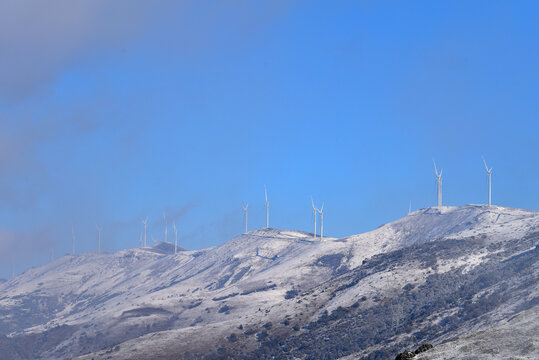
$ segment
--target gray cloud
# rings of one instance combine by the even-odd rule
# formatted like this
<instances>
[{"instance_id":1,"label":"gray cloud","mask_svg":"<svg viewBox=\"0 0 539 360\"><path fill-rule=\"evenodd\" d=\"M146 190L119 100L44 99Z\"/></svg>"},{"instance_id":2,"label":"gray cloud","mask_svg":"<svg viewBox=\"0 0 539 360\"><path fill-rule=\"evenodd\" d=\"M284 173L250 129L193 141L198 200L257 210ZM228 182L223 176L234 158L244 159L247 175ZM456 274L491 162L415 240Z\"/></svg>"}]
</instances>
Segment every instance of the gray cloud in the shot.
<instances>
[{"instance_id":1,"label":"gray cloud","mask_svg":"<svg viewBox=\"0 0 539 360\"><path fill-rule=\"evenodd\" d=\"M37 90L43 85L52 81L64 67L72 63L82 56L89 55L94 51L111 46L121 46L131 38L139 33L145 21L151 13L151 1L139 1L117 0L113 1L101 0L57 0L44 2L39 0L5 0L0 3L0 84L0 94L9 98L23 97Z\"/></svg>"},{"instance_id":2,"label":"gray cloud","mask_svg":"<svg viewBox=\"0 0 539 360\"><path fill-rule=\"evenodd\" d=\"M0 117L0 208L6 208L14 210L25 210L32 206L47 182L47 171L38 158L39 148L44 143L52 141L58 137L69 135L79 135L92 132L101 124L85 116L73 115L61 120L44 120L40 121L32 120L33 114L26 114L15 116L19 121L11 121L6 118Z\"/></svg>"},{"instance_id":3,"label":"gray cloud","mask_svg":"<svg viewBox=\"0 0 539 360\"><path fill-rule=\"evenodd\" d=\"M157 1L143 0L56 0L52 1L30 0L5 0L0 3L0 76L0 99L21 99L33 94L44 86L54 81L63 70L83 59L98 56L101 50L122 51L146 34L150 26L157 26L162 32L152 37L154 43L166 51L179 49L185 55L199 54L206 49L240 42L256 28L264 26L290 6L290 2L282 0L263 2L242 1L225 3L199 0L176 1L166 0Z\"/></svg>"},{"instance_id":4,"label":"gray cloud","mask_svg":"<svg viewBox=\"0 0 539 360\"><path fill-rule=\"evenodd\" d=\"M13 260L24 257L27 258L34 255L48 254L54 243L54 238L52 228L41 228L36 230L24 231L16 231L0 229L0 261L6 263Z\"/></svg>"}]
</instances>

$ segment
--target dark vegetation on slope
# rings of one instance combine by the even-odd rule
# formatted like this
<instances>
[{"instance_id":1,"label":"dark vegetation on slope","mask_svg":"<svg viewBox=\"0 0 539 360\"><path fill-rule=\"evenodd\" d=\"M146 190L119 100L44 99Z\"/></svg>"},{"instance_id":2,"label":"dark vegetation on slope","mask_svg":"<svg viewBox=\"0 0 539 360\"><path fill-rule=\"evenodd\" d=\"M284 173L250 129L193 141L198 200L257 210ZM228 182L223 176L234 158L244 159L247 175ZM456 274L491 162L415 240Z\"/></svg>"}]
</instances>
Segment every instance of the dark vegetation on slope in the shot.
<instances>
[{"instance_id":1,"label":"dark vegetation on slope","mask_svg":"<svg viewBox=\"0 0 539 360\"><path fill-rule=\"evenodd\" d=\"M31 334L13 339L0 335L0 359L18 360L19 359L37 359L46 350L56 346L72 333L75 328L66 325L62 325L38 334Z\"/></svg>"}]
</instances>

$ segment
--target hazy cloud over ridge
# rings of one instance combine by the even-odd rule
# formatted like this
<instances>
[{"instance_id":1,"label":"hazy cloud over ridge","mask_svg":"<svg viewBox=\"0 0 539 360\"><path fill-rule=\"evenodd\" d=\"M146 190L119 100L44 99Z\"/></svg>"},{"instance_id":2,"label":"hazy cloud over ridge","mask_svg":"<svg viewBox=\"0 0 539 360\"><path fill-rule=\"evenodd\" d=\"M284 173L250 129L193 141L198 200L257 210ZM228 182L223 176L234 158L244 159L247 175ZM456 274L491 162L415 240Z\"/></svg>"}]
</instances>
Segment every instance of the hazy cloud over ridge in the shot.
<instances>
[{"instance_id":1,"label":"hazy cloud over ridge","mask_svg":"<svg viewBox=\"0 0 539 360\"><path fill-rule=\"evenodd\" d=\"M35 0L5 0L0 3L0 85L0 98L17 99L30 95L42 86L54 81L64 68L69 66L81 59L107 49L122 49L143 35L150 25L155 24L162 26L167 23L173 27L163 27L168 40L160 46L180 47L192 51L199 47L201 43L208 45L208 37L220 37L223 33L229 33L229 38L224 42L235 41L283 11L290 6L282 0L263 3L242 2L223 4L206 1L180 1L118 0L114 1L98 0L58 0L50 2Z\"/></svg>"},{"instance_id":2,"label":"hazy cloud over ridge","mask_svg":"<svg viewBox=\"0 0 539 360\"><path fill-rule=\"evenodd\" d=\"M135 4L131 1L82 0L78 1L62 0L51 1L27 0L7 0L0 2L0 82L0 95L10 98L22 97L36 90L42 85L52 81L62 68L78 58L98 49L123 43L136 34L144 23L143 15L147 17L152 1L139 1Z\"/></svg>"}]
</instances>

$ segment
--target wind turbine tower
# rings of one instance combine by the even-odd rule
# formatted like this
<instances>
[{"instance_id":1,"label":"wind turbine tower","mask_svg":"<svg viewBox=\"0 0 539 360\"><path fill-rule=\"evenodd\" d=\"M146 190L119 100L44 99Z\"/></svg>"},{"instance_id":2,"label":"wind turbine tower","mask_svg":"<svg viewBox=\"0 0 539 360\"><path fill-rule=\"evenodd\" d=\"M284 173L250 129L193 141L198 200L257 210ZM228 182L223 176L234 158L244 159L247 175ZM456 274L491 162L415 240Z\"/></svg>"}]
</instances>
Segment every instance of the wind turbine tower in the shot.
<instances>
[{"instance_id":1,"label":"wind turbine tower","mask_svg":"<svg viewBox=\"0 0 539 360\"><path fill-rule=\"evenodd\" d=\"M96 223L96 227L98 234L98 251L100 254L101 250L101 232L102 228L100 228Z\"/></svg>"},{"instance_id":2,"label":"wind turbine tower","mask_svg":"<svg viewBox=\"0 0 539 360\"><path fill-rule=\"evenodd\" d=\"M245 233L249 232L248 231L248 203L244 206L242 202L242 207L244 211L245 217Z\"/></svg>"},{"instance_id":3,"label":"wind turbine tower","mask_svg":"<svg viewBox=\"0 0 539 360\"><path fill-rule=\"evenodd\" d=\"M491 203L491 180L492 168L489 169L486 162L485 158L482 156L483 161L487 172L488 180L488 204L490 207Z\"/></svg>"},{"instance_id":4,"label":"wind turbine tower","mask_svg":"<svg viewBox=\"0 0 539 360\"><path fill-rule=\"evenodd\" d=\"M147 245L147 226L148 218L144 219L141 219L143 224L144 224L144 247L148 246Z\"/></svg>"},{"instance_id":5,"label":"wind turbine tower","mask_svg":"<svg viewBox=\"0 0 539 360\"><path fill-rule=\"evenodd\" d=\"M323 212L324 204L323 202L321 209L319 210L318 211L320 215L321 220L321 224L320 239L323 240Z\"/></svg>"},{"instance_id":6,"label":"wind turbine tower","mask_svg":"<svg viewBox=\"0 0 539 360\"><path fill-rule=\"evenodd\" d=\"M437 180L437 206L440 207L442 206L442 174L443 170L442 168L439 174L438 174L435 161L433 160L436 178Z\"/></svg>"},{"instance_id":7,"label":"wind turbine tower","mask_svg":"<svg viewBox=\"0 0 539 360\"><path fill-rule=\"evenodd\" d=\"M316 217L318 209L315 207L314 202L312 197L311 195L312 209L313 207L314 224L314 237L316 240L316 232L317 228Z\"/></svg>"},{"instance_id":8,"label":"wind turbine tower","mask_svg":"<svg viewBox=\"0 0 539 360\"><path fill-rule=\"evenodd\" d=\"M174 252L176 255L177 251L178 235L178 231L176 227L175 223L173 223L173 229L175 236L175 250Z\"/></svg>"},{"instance_id":9,"label":"wind turbine tower","mask_svg":"<svg viewBox=\"0 0 539 360\"><path fill-rule=\"evenodd\" d=\"M267 218L266 225L266 229L270 228L269 227L269 203L268 201L267 188L265 184L265 196L266 212Z\"/></svg>"}]
</instances>

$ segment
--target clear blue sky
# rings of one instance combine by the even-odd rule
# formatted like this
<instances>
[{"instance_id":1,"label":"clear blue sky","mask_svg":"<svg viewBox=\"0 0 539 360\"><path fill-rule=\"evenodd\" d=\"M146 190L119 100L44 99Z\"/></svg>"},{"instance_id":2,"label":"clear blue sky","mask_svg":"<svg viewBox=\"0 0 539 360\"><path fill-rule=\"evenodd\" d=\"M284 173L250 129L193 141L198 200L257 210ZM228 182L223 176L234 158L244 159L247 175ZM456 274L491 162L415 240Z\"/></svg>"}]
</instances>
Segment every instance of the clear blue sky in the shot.
<instances>
[{"instance_id":1,"label":"clear blue sky","mask_svg":"<svg viewBox=\"0 0 539 360\"><path fill-rule=\"evenodd\" d=\"M325 203L325 234L338 237L364 232L406 215L410 199L414 209L435 205L436 197L432 157L444 171L444 204L457 205L487 202L487 184L481 154L493 169L493 204L538 210L539 7L535 1L244 1L241 5L211 1L163 1L154 6L153 1L58 1L49 7L33 0L25 2L3 2L0 10L0 277L9 278L12 262L16 273L48 261L53 248L55 258L71 251L71 224L75 227L79 253L97 250L95 222L102 226L103 249L111 251L138 246L142 217L150 217L150 232L155 240L163 240L163 211L179 228L181 246L191 249L217 245L243 232L242 202L249 202L250 229L265 226L264 183L268 185L271 227L312 231L311 193L318 204Z\"/></svg>"}]
</instances>

